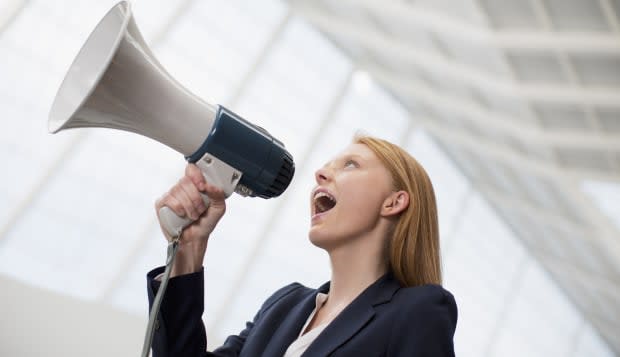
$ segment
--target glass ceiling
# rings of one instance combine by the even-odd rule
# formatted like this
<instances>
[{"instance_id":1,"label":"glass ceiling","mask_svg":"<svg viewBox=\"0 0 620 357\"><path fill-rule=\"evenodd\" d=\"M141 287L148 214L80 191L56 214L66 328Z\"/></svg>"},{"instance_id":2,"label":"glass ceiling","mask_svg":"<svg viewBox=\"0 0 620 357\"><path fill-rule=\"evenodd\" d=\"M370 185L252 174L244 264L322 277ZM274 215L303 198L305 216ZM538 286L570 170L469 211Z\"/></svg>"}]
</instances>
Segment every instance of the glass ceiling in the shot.
<instances>
[{"instance_id":1,"label":"glass ceiling","mask_svg":"<svg viewBox=\"0 0 620 357\"><path fill-rule=\"evenodd\" d=\"M446 288L454 293L459 307L459 319L455 342L458 356L611 356L615 354L584 314L539 261L539 257L514 232L519 220L508 222L471 179L471 172L456 163L431 128L418 118L415 111L428 105L423 102L405 104L379 81L288 4L279 0L248 1L134 1L135 21L164 67L191 91L210 102L224 104L281 139L295 158L298 171L289 189L280 198L269 200L230 197L226 214L211 239L206 259L206 320L210 349L223 341L227 335L239 332L271 291L294 280L315 288L330 278L327 256L307 241L309 215L308 194L313 184L313 171L344 147L358 130L399 143L423 164L433 180L438 200ZM53 135L47 134L47 115L59 83L85 38L114 1L67 1L62 4L36 1L0 1L0 12L14 14L0 20L0 106L7 129L0 131L0 159L6 168L0 178L0 276L64 295L68 311L75 300L93 302L93 308L110 306L129 316L146 321L145 273L165 260L165 243L155 219L153 204L183 173L184 159L163 145L133 134L110 130L76 130ZM618 227L620 197L618 185L587 181L581 188ZM0 322L0 355L15 355L23 351L6 337L10 322ZM456 56L466 56L469 49L452 42L444 46ZM69 332L80 330L70 320L58 322L68 333L60 338L74 338ZM542 204L553 206L559 197L541 195ZM444 82L439 74L420 79L436 83ZM456 94L462 89L447 82L446 90ZM72 355L66 351L50 351L50 355ZM491 167L497 178L506 173ZM536 229L532 238L545 240ZM492 104L504 108L511 103L499 102ZM431 11L451 11L449 7L427 10ZM511 181L499 179L510 189ZM339 4L331 1L335 14Z\"/></svg>"}]
</instances>

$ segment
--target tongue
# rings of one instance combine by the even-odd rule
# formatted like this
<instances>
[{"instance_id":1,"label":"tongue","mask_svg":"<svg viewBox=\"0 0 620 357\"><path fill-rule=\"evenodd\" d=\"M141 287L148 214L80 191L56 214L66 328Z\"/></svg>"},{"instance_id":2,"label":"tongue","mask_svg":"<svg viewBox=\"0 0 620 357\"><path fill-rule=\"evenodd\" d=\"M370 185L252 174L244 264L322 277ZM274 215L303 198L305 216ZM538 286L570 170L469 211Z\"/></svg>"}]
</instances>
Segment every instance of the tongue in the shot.
<instances>
[{"instance_id":1,"label":"tongue","mask_svg":"<svg viewBox=\"0 0 620 357\"><path fill-rule=\"evenodd\" d=\"M335 202L334 202L330 199L327 197L321 197L317 199L317 209L319 213L322 213L328 211L334 207L335 206Z\"/></svg>"}]
</instances>

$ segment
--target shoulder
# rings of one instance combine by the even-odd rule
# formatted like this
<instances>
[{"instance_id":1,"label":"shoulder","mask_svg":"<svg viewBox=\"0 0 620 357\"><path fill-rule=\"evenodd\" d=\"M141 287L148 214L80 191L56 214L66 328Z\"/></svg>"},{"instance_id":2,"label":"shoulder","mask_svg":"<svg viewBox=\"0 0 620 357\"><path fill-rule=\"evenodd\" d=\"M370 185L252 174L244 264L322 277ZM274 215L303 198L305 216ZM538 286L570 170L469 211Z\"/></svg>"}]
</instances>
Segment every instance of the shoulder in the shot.
<instances>
[{"instance_id":1,"label":"shoulder","mask_svg":"<svg viewBox=\"0 0 620 357\"><path fill-rule=\"evenodd\" d=\"M440 285L430 284L420 286L403 288L398 290L394 297L397 301L399 300L404 304L405 311L419 312L426 310L437 312L444 312L454 316L455 320L457 311L456 303L454 295Z\"/></svg>"},{"instance_id":2,"label":"shoulder","mask_svg":"<svg viewBox=\"0 0 620 357\"><path fill-rule=\"evenodd\" d=\"M424 285L415 287L401 288L394 294L392 301L392 324L388 349L388 355L437 356L454 356L454 348L453 341L457 320L457 309L455 300L452 294L439 285Z\"/></svg>"},{"instance_id":3,"label":"shoulder","mask_svg":"<svg viewBox=\"0 0 620 357\"><path fill-rule=\"evenodd\" d=\"M413 287L402 288L397 291L393 297L393 301L398 308L400 316L407 321L414 316L416 321L425 321L425 323L430 323L434 322L441 325L455 327L457 319L457 306L454 296L440 285L429 284Z\"/></svg>"},{"instance_id":4,"label":"shoulder","mask_svg":"<svg viewBox=\"0 0 620 357\"><path fill-rule=\"evenodd\" d=\"M431 304L435 303L444 304L452 304L456 305L454 297L451 293L440 285L432 284L427 284L418 286L401 288L395 293L394 298L398 299L407 300L410 302L420 304Z\"/></svg>"},{"instance_id":5,"label":"shoulder","mask_svg":"<svg viewBox=\"0 0 620 357\"><path fill-rule=\"evenodd\" d=\"M263 311L268 309L274 305L285 300L293 300L293 302L299 301L304 297L316 291L316 290L307 287L297 282L294 282L283 287L274 292L263 304L261 308Z\"/></svg>"}]
</instances>

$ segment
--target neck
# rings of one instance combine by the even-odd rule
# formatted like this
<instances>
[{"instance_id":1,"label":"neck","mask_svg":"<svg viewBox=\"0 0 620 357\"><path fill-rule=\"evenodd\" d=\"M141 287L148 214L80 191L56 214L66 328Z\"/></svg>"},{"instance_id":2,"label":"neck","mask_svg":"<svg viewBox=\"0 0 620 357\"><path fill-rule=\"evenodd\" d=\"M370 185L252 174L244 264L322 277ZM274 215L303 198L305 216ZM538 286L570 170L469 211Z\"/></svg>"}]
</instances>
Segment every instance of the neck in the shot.
<instances>
[{"instance_id":1,"label":"neck","mask_svg":"<svg viewBox=\"0 0 620 357\"><path fill-rule=\"evenodd\" d=\"M382 276L388 271L388 265L384 256L384 240L377 237L359 237L350 241L346 244L335 248L329 251L332 271L328 303L333 306L346 306L364 290Z\"/></svg>"}]
</instances>

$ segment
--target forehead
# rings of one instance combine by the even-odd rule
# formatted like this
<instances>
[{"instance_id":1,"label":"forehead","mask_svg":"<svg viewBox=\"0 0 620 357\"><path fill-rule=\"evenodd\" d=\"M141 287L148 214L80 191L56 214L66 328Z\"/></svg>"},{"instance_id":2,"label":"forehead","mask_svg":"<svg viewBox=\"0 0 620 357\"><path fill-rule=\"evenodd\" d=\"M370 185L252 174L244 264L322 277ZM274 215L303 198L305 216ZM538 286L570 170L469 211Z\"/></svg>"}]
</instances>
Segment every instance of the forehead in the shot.
<instances>
[{"instance_id":1,"label":"forehead","mask_svg":"<svg viewBox=\"0 0 620 357\"><path fill-rule=\"evenodd\" d=\"M354 157L363 159L366 161L378 161L378 159L372 150L363 144L357 143L351 143L336 155L331 161L341 160L345 158Z\"/></svg>"},{"instance_id":2,"label":"forehead","mask_svg":"<svg viewBox=\"0 0 620 357\"><path fill-rule=\"evenodd\" d=\"M374 156L374 154L372 150L367 146L363 144L359 143L350 143L348 146L343 149L340 153L342 155L352 154L363 155Z\"/></svg>"}]
</instances>

